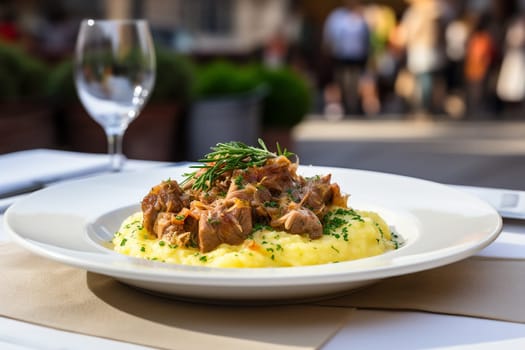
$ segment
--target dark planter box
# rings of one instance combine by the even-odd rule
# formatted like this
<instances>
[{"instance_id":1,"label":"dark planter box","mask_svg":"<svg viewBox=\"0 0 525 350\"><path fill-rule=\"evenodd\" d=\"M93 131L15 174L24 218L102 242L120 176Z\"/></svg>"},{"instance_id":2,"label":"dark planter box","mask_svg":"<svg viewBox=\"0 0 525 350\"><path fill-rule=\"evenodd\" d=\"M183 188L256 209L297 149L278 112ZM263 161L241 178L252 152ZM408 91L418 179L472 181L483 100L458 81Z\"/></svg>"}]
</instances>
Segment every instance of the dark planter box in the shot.
<instances>
[{"instance_id":1,"label":"dark planter box","mask_svg":"<svg viewBox=\"0 0 525 350\"><path fill-rule=\"evenodd\" d=\"M57 148L55 121L52 112L48 104L40 102L28 101L18 102L4 102L0 103L0 153L5 153L35 148Z\"/></svg>"},{"instance_id":2,"label":"dark planter box","mask_svg":"<svg viewBox=\"0 0 525 350\"><path fill-rule=\"evenodd\" d=\"M135 120L130 123L123 140L123 150L126 157L132 159L139 159L165 161L171 161L180 160L184 151L180 140L182 128L181 124L183 111L178 103L152 103L147 105ZM66 113L64 124L67 147L75 151L98 153L105 153L107 149L107 140L103 128L91 118L80 104L74 104Z\"/></svg>"},{"instance_id":3,"label":"dark planter box","mask_svg":"<svg viewBox=\"0 0 525 350\"><path fill-rule=\"evenodd\" d=\"M257 145L257 140L261 135L261 108L262 100L266 94L266 90L262 88L249 93L217 98L199 100L193 104L187 124L187 136L186 159L194 161L200 159L206 154L210 152L210 148L220 142L240 141L250 145Z\"/></svg>"}]
</instances>

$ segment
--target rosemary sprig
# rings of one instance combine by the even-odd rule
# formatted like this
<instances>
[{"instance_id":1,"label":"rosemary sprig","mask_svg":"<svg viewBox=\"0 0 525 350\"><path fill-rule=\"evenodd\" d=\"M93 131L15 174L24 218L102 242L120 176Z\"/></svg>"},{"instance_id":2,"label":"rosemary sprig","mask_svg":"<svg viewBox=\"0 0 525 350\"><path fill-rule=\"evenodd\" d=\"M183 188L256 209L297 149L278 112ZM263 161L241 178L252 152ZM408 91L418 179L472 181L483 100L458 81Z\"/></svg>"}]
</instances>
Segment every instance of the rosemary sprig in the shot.
<instances>
[{"instance_id":1,"label":"rosemary sprig","mask_svg":"<svg viewBox=\"0 0 525 350\"><path fill-rule=\"evenodd\" d=\"M204 158L198 160L201 164L192 166L189 168L203 169L207 169L198 176L199 170L191 173L184 174L185 179L180 183L183 184L195 178L192 189L197 190L208 190L218 178L223 174L229 171L237 169L245 169L251 167L263 166L268 159L280 156L290 157L295 154L284 149L281 149L277 142L277 153L269 151L262 139L258 139L259 147L250 146L240 142L218 143L215 147L211 147L212 152L205 155Z\"/></svg>"}]
</instances>

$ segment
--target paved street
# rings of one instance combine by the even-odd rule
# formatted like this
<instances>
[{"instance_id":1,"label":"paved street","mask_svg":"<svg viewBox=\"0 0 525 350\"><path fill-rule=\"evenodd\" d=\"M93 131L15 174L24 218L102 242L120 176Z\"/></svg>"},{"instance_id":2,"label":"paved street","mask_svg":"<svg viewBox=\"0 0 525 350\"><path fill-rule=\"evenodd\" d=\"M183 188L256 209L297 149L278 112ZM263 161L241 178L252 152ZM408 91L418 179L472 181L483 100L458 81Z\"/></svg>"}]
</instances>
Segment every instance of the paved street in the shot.
<instances>
[{"instance_id":1,"label":"paved street","mask_svg":"<svg viewBox=\"0 0 525 350\"><path fill-rule=\"evenodd\" d=\"M487 186L525 190L525 122L442 122L420 121L361 121L347 120L336 122L331 122L316 118L311 118L294 129L295 150L300 156L300 164L310 164L345 167L386 172L422 178L445 183Z\"/></svg>"}]
</instances>

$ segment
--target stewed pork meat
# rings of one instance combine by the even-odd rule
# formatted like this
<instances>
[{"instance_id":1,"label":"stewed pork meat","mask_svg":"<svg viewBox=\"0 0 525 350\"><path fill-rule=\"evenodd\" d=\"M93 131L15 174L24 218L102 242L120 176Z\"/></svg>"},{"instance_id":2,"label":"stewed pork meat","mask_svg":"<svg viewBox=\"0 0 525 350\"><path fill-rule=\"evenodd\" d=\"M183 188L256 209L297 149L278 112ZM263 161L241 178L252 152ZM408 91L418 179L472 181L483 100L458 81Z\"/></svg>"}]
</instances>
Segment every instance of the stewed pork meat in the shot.
<instances>
[{"instance_id":1,"label":"stewed pork meat","mask_svg":"<svg viewBox=\"0 0 525 350\"><path fill-rule=\"evenodd\" d=\"M180 187L176 181L169 179L152 188L150 192L142 199L141 207L144 219L143 220L144 227L150 232L155 233L154 226L160 212L176 213L184 208L189 206L190 198ZM160 234L156 234L160 237Z\"/></svg>"},{"instance_id":2,"label":"stewed pork meat","mask_svg":"<svg viewBox=\"0 0 525 350\"><path fill-rule=\"evenodd\" d=\"M248 238L255 224L264 224L294 234L305 234L315 240L324 234L321 222L330 205L346 206L347 197L342 195L337 184L331 182L331 175L305 178L296 174L297 165L284 156L277 156L267 159L263 165L225 171L211 183L204 188L194 188L195 177L181 188L177 182L172 180L165 181L151 189L142 202L145 229L173 243L199 246L200 252L209 252L223 243L238 245ZM198 171L197 176L204 172Z\"/></svg>"},{"instance_id":3,"label":"stewed pork meat","mask_svg":"<svg viewBox=\"0 0 525 350\"><path fill-rule=\"evenodd\" d=\"M303 190L301 204L308 208L321 218L325 215L328 209L326 204L330 203L333 195L333 190L330 183L331 177L331 173L322 177L314 177L306 180Z\"/></svg>"},{"instance_id":4,"label":"stewed pork meat","mask_svg":"<svg viewBox=\"0 0 525 350\"><path fill-rule=\"evenodd\" d=\"M198 241L201 252L211 251L221 244L225 243L233 245L237 245L243 242L252 231L252 216L251 209L248 202L238 199L231 200L221 200L208 211L203 213L200 218L198 228Z\"/></svg>"},{"instance_id":5,"label":"stewed pork meat","mask_svg":"<svg viewBox=\"0 0 525 350\"><path fill-rule=\"evenodd\" d=\"M298 206L298 207L290 210L278 219L271 222L271 226L278 229L282 229L287 232L294 234L308 234L311 239L316 239L322 237L323 229L321 222L314 212L304 207Z\"/></svg>"}]
</instances>

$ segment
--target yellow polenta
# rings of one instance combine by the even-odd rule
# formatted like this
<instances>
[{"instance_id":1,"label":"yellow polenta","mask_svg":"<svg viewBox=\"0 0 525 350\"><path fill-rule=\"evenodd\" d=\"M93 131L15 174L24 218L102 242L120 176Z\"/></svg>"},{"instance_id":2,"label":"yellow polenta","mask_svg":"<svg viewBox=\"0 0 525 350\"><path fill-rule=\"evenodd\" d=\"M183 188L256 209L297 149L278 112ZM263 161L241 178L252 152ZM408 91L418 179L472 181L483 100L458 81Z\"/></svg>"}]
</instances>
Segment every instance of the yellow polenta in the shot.
<instances>
[{"instance_id":1,"label":"yellow polenta","mask_svg":"<svg viewBox=\"0 0 525 350\"><path fill-rule=\"evenodd\" d=\"M256 226L250 236L243 244L236 246L223 244L209 253L202 253L196 248L173 245L161 240L147 232L142 225L142 213L138 212L127 218L113 238L114 250L122 254L170 263L204 266L237 268L250 267L269 267L300 266L339 262L378 255L398 247L397 237L377 213L340 208L333 208L323 219L324 235L319 239L313 240L306 236L271 230L271 227Z\"/></svg>"}]
</instances>

